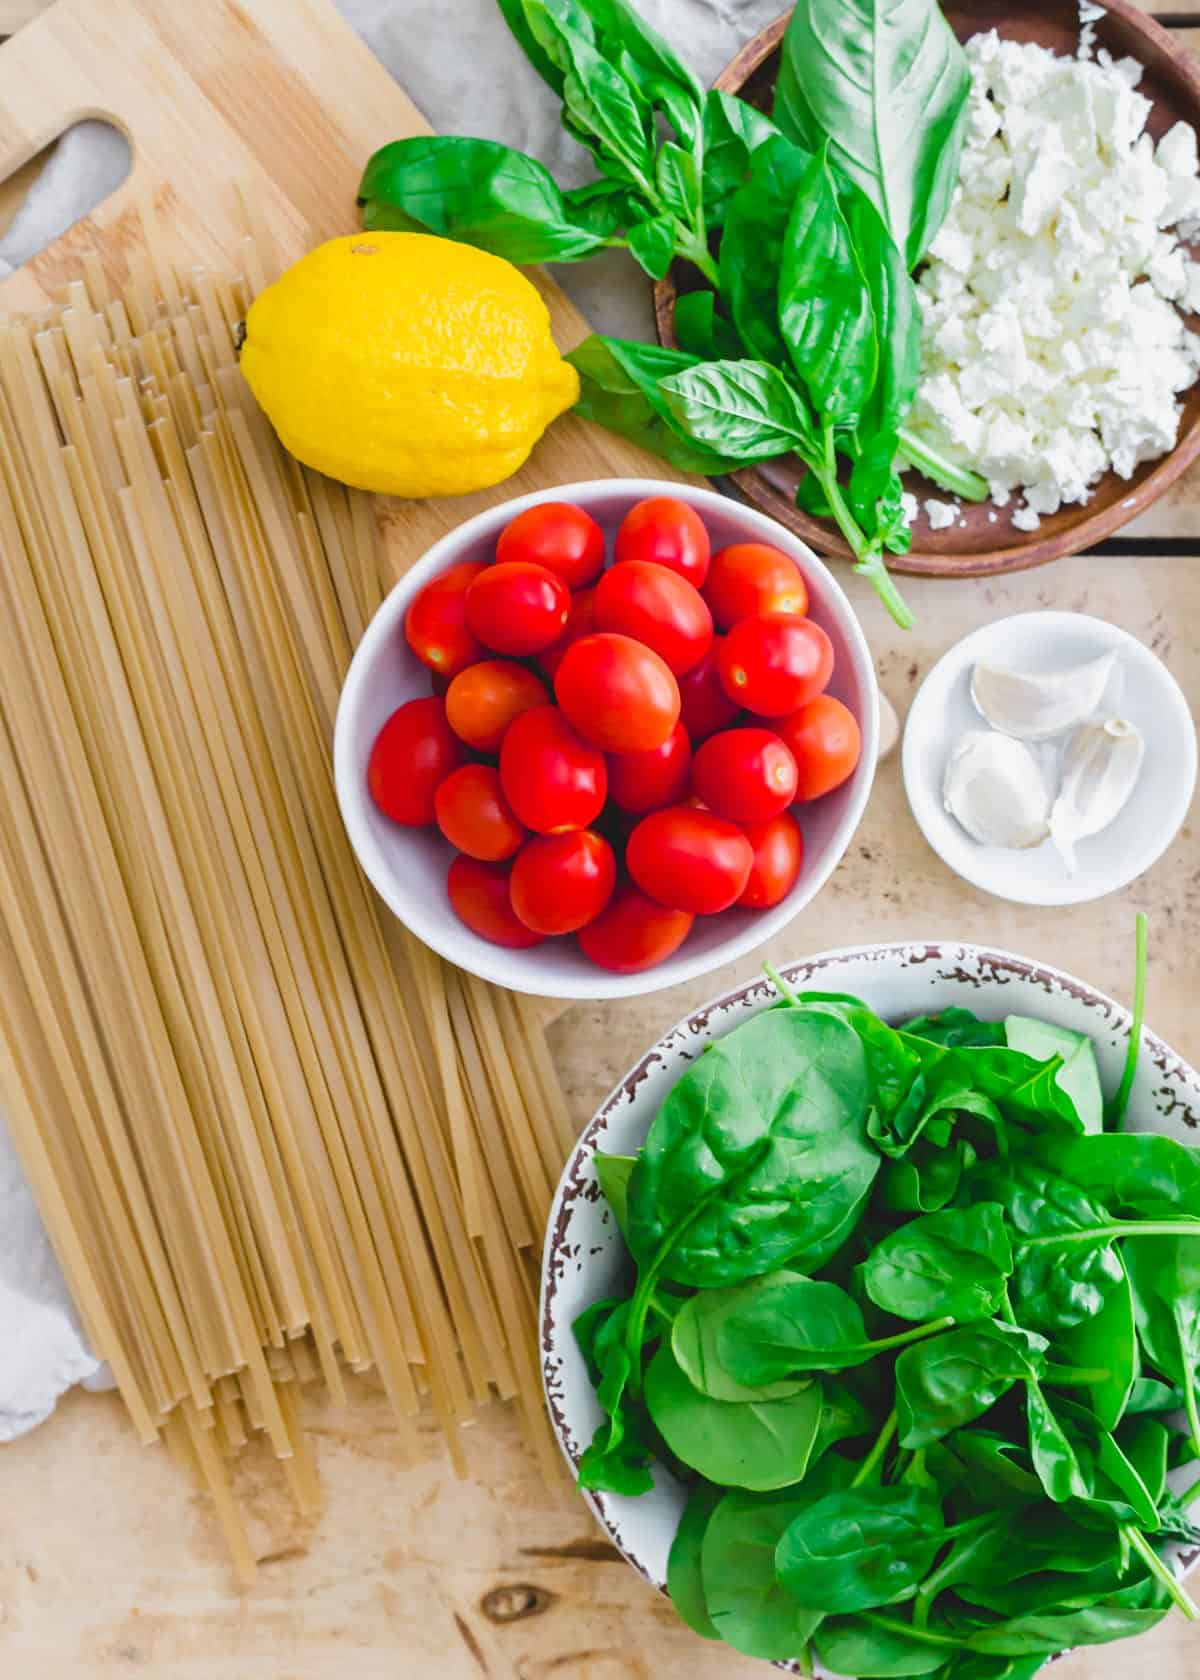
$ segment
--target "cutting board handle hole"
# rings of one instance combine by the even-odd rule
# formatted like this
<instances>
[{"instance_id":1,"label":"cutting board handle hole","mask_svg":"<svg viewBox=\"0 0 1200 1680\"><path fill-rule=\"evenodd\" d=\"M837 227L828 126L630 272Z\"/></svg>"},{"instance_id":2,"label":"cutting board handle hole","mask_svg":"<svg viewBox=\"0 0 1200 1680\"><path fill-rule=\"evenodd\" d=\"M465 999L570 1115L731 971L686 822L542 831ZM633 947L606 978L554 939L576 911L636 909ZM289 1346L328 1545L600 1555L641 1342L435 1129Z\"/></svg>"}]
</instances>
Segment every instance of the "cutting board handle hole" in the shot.
<instances>
[{"instance_id":1,"label":"cutting board handle hole","mask_svg":"<svg viewBox=\"0 0 1200 1680\"><path fill-rule=\"evenodd\" d=\"M34 258L112 195L129 176L133 160L129 139L116 123L99 116L74 122L0 182L0 277Z\"/></svg>"}]
</instances>

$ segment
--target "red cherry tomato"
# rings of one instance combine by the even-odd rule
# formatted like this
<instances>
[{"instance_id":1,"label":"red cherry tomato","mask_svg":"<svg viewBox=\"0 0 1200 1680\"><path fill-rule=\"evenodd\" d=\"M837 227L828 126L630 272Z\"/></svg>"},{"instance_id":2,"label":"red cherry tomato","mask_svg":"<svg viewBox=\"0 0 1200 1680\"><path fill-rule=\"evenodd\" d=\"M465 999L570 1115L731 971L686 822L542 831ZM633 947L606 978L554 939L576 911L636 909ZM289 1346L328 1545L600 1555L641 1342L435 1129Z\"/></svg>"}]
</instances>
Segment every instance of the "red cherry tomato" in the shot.
<instances>
[{"instance_id":1,"label":"red cherry tomato","mask_svg":"<svg viewBox=\"0 0 1200 1680\"><path fill-rule=\"evenodd\" d=\"M703 593L719 629L728 630L742 618L765 613L784 613L802 617L807 612L809 599L806 582L796 562L781 550L766 544L750 542L731 545L718 552L713 558Z\"/></svg>"},{"instance_id":2,"label":"red cherry tomato","mask_svg":"<svg viewBox=\"0 0 1200 1680\"><path fill-rule=\"evenodd\" d=\"M474 858L486 861L499 861L513 856L522 845L526 832L514 815L502 791L498 772L491 765L467 764L454 771L439 785L435 797L436 820L443 834L456 849Z\"/></svg>"},{"instance_id":3,"label":"red cherry tomato","mask_svg":"<svg viewBox=\"0 0 1200 1680\"><path fill-rule=\"evenodd\" d=\"M833 696L823 694L817 696L793 714L778 721L777 730L794 754L798 771L797 800L804 802L816 799L844 783L857 767L861 751L861 733L858 723L847 707Z\"/></svg>"},{"instance_id":4,"label":"red cherry tomato","mask_svg":"<svg viewBox=\"0 0 1200 1680\"><path fill-rule=\"evenodd\" d=\"M510 562L485 568L467 589L466 612L468 628L486 647L508 655L527 656L551 645L562 633L569 617L570 597L566 585L545 567L527 562Z\"/></svg>"},{"instance_id":5,"label":"red cherry tomato","mask_svg":"<svg viewBox=\"0 0 1200 1680\"><path fill-rule=\"evenodd\" d=\"M523 712L549 702L545 685L523 665L503 660L484 660L469 667L454 678L446 692L446 714L451 727L461 740L477 752L496 753L509 724Z\"/></svg>"},{"instance_id":6,"label":"red cherry tomato","mask_svg":"<svg viewBox=\"0 0 1200 1680\"><path fill-rule=\"evenodd\" d=\"M688 733L681 723L677 723L665 742L658 748L644 751L610 755L608 763L610 799L624 812L641 815L682 800L687 793L691 760L691 749Z\"/></svg>"},{"instance_id":7,"label":"red cherry tomato","mask_svg":"<svg viewBox=\"0 0 1200 1680\"><path fill-rule=\"evenodd\" d=\"M698 914L715 914L735 903L745 888L753 859L751 844L736 825L709 812L680 804L645 816L632 833L626 851L626 864L637 886L661 904Z\"/></svg>"},{"instance_id":8,"label":"red cherry tomato","mask_svg":"<svg viewBox=\"0 0 1200 1680\"><path fill-rule=\"evenodd\" d=\"M552 572L572 591L594 582L603 567L605 552L604 536L597 522L580 507L570 503L550 501L528 508L513 519L502 533L497 543L496 556L498 562L533 562Z\"/></svg>"},{"instance_id":9,"label":"red cherry tomato","mask_svg":"<svg viewBox=\"0 0 1200 1680\"><path fill-rule=\"evenodd\" d=\"M598 966L619 973L638 973L666 961L684 942L694 923L694 915L658 904L630 883L624 882L616 888L607 906L595 920L580 930L577 939L585 955Z\"/></svg>"},{"instance_id":10,"label":"red cherry tomato","mask_svg":"<svg viewBox=\"0 0 1200 1680\"><path fill-rule=\"evenodd\" d=\"M803 861L803 837L798 824L791 812L783 812L765 822L745 825L744 831L753 851L753 861L745 889L737 902L738 907L759 910L774 907L787 896L798 879Z\"/></svg>"},{"instance_id":11,"label":"red cherry tomato","mask_svg":"<svg viewBox=\"0 0 1200 1680\"><path fill-rule=\"evenodd\" d=\"M681 702L681 719L694 744L732 723L742 709L728 697L721 681L718 668L718 656L723 637L714 637L713 644L700 662L679 679Z\"/></svg>"},{"instance_id":12,"label":"red cherry tomato","mask_svg":"<svg viewBox=\"0 0 1200 1680\"><path fill-rule=\"evenodd\" d=\"M542 943L542 936L527 928L517 917L511 906L509 894L509 866L502 863L488 863L459 854L450 864L447 879L447 890L452 908L464 924L480 937L494 944L513 949L529 948Z\"/></svg>"},{"instance_id":13,"label":"red cherry tomato","mask_svg":"<svg viewBox=\"0 0 1200 1680\"><path fill-rule=\"evenodd\" d=\"M594 588L586 588L572 595L568 620L562 635L549 647L537 655L537 663L546 676L553 680L568 648L585 636L595 632Z\"/></svg>"},{"instance_id":14,"label":"red cherry tomato","mask_svg":"<svg viewBox=\"0 0 1200 1680\"><path fill-rule=\"evenodd\" d=\"M825 631L809 619L780 614L763 614L743 619L727 633L717 663L726 694L757 714L772 717L785 716L806 704L824 689L832 674L834 661L833 647Z\"/></svg>"},{"instance_id":15,"label":"red cherry tomato","mask_svg":"<svg viewBox=\"0 0 1200 1680\"><path fill-rule=\"evenodd\" d=\"M465 561L452 566L426 584L410 604L405 621L406 640L417 658L441 677L450 678L484 655L484 649L469 628L466 618L466 596L471 584L486 568L483 562Z\"/></svg>"},{"instance_id":16,"label":"red cherry tomato","mask_svg":"<svg viewBox=\"0 0 1200 1680\"><path fill-rule=\"evenodd\" d=\"M655 650L677 677L701 662L712 641L712 619L708 607L694 586L665 566L651 562L631 561L611 567L596 586L595 608L597 629L627 635Z\"/></svg>"},{"instance_id":17,"label":"red cherry tomato","mask_svg":"<svg viewBox=\"0 0 1200 1680\"><path fill-rule=\"evenodd\" d=\"M395 711L383 725L372 748L367 767L368 788L376 806L393 821L409 826L421 826L434 822L436 788L466 758L462 746L447 724L444 701L435 697L410 700Z\"/></svg>"},{"instance_id":18,"label":"red cherry tomato","mask_svg":"<svg viewBox=\"0 0 1200 1680\"><path fill-rule=\"evenodd\" d=\"M581 639L566 651L555 678L555 695L566 717L586 740L610 752L650 751L664 744L678 720L680 706L678 686L666 664L654 651L624 634L598 633Z\"/></svg>"},{"instance_id":19,"label":"red cherry tomato","mask_svg":"<svg viewBox=\"0 0 1200 1680\"><path fill-rule=\"evenodd\" d=\"M610 844L596 832L584 831L533 838L522 848L514 863L510 880L510 900L519 919L535 932L545 935L560 935L578 931L601 913L611 896L616 882L616 863Z\"/></svg>"},{"instance_id":20,"label":"red cherry tomato","mask_svg":"<svg viewBox=\"0 0 1200 1680\"><path fill-rule=\"evenodd\" d=\"M524 713L510 725L500 749L500 774L502 789L517 818L529 828L546 835L587 828L603 809L607 792L607 773L604 755L579 737L557 707L546 705Z\"/></svg>"},{"instance_id":21,"label":"red cherry tomato","mask_svg":"<svg viewBox=\"0 0 1200 1680\"><path fill-rule=\"evenodd\" d=\"M763 823L791 805L797 786L797 768L791 751L774 731L758 727L733 728L710 737L697 751L692 765L692 782L697 795L718 815L740 823Z\"/></svg>"},{"instance_id":22,"label":"red cherry tomato","mask_svg":"<svg viewBox=\"0 0 1200 1680\"><path fill-rule=\"evenodd\" d=\"M702 519L692 508L678 498L656 497L637 503L626 516L617 533L614 550L615 562L650 561L666 566L699 589L704 583L709 568L710 540Z\"/></svg>"}]
</instances>

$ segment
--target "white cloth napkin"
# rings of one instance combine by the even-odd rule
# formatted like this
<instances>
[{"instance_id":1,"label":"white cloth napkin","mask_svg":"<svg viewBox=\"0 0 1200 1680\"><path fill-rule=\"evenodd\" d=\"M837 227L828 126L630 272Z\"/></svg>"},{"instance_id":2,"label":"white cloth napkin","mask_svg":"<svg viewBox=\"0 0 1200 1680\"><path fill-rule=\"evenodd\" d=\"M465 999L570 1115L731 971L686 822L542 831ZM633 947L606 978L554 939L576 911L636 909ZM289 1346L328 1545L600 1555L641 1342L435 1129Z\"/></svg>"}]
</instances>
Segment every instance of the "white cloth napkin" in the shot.
<instances>
[{"instance_id":1,"label":"white cloth napkin","mask_svg":"<svg viewBox=\"0 0 1200 1680\"><path fill-rule=\"evenodd\" d=\"M558 99L529 66L507 30L495 0L339 0L340 11L417 103L435 130L497 139L538 156L566 186L589 177L592 161L560 125ZM72 1385L112 1386L107 1372L89 1352L0 1115L0 1442L10 1440L48 1417L59 1395ZM130 164L127 141L114 129L100 122L84 122L65 135L0 242L0 278L44 247L120 184ZM706 83L781 7L781 0L634 0L646 21L666 36ZM628 337L653 337L649 284L623 253L611 252L577 267L559 268L556 276L598 329Z\"/></svg>"}]
</instances>

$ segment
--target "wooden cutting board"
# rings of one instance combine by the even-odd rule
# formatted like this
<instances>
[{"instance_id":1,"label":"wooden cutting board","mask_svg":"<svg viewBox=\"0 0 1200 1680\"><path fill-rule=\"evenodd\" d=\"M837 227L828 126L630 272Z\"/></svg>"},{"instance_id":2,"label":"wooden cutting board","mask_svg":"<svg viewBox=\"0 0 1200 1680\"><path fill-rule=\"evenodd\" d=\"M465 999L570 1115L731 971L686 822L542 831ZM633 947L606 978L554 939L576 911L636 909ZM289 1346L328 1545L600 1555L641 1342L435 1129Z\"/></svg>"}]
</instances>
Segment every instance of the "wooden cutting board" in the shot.
<instances>
[{"instance_id":1,"label":"wooden cutting board","mask_svg":"<svg viewBox=\"0 0 1200 1680\"><path fill-rule=\"evenodd\" d=\"M142 216L153 215L185 263L229 262L245 228L237 186L243 182L260 203L283 264L293 261L314 243L360 226L354 197L363 166L372 152L390 140L430 132L418 109L326 0L59 0L0 47L0 180L19 168L74 122L89 115L107 118L127 134L134 154L131 175L115 193L47 249L0 284L0 302L14 308L38 308L79 272L80 252L93 247L115 280L125 277L129 250L143 242ZM380 503L396 571L400 572L443 532L481 508L527 490L592 477L633 475L674 476L659 460L582 421L569 417L557 422L521 473L493 491L454 500ZM539 276L559 346L569 348L587 333L586 324L554 284Z\"/></svg>"}]
</instances>

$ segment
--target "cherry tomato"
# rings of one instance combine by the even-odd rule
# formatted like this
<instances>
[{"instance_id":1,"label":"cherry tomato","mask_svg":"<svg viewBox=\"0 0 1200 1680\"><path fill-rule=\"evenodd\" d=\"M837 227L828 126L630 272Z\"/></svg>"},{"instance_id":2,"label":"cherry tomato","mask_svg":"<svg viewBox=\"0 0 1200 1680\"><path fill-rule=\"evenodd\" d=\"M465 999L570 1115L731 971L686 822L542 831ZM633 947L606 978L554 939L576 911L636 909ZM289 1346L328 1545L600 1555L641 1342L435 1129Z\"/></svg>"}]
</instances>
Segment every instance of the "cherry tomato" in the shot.
<instances>
[{"instance_id":1,"label":"cherry tomato","mask_svg":"<svg viewBox=\"0 0 1200 1680\"><path fill-rule=\"evenodd\" d=\"M580 930L577 939L585 955L598 966L619 973L638 973L664 962L680 947L693 926L694 915L658 904L629 882L623 882L616 889L607 906L595 920Z\"/></svg>"},{"instance_id":2,"label":"cherry tomato","mask_svg":"<svg viewBox=\"0 0 1200 1680\"><path fill-rule=\"evenodd\" d=\"M820 694L777 724L779 734L790 748L796 760L798 775L796 799L803 802L814 800L844 783L857 767L861 750L861 734L856 718L842 702L831 695Z\"/></svg>"},{"instance_id":3,"label":"cherry tomato","mask_svg":"<svg viewBox=\"0 0 1200 1680\"><path fill-rule=\"evenodd\" d=\"M740 823L763 823L787 808L795 796L798 768L790 750L774 731L758 727L734 728L709 737L696 752L692 768L692 783L697 794L715 814Z\"/></svg>"},{"instance_id":4,"label":"cherry tomato","mask_svg":"<svg viewBox=\"0 0 1200 1680\"><path fill-rule=\"evenodd\" d=\"M823 690L832 674L834 659L832 644L824 630L808 619L782 614L762 614L743 619L729 631L719 652L718 669L727 694L758 715L774 717L785 716L806 704Z\"/></svg>"},{"instance_id":5,"label":"cherry tomato","mask_svg":"<svg viewBox=\"0 0 1200 1680\"><path fill-rule=\"evenodd\" d=\"M571 503L550 501L528 508L513 519L502 533L497 543L496 556L498 562L530 562L540 565L554 574L572 591L594 582L604 565L605 547L603 533L594 519L581 508Z\"/></svg>"},{"instance_id":6,"label":"cherry tomato","mask_svg":"<svg viewBox=\"0 0 1200 1680\"><path fill-rule=\"evenodd\" d=\"M627 635L655 650L677 677L701 662L712 641L712 619L708 607L693 585L663 565L644 561L631 561L611 567L596 586L595 606L597 629Z\"/></svg>"},{"instance_id":7,"label":"cherry tomato","mask_svg":"<svg viewBox=\"0 0 1200 1680\"><path fill-rule=\"evenodd\" d=\"M700 662L679 679L681 702L681 719L694 744L732 723L739 714L740 706L729 698L721 681L718 668L718 656L723 637L714 637L713 644Z\"/></svg>"},{"instance_id":8,"label":"cherry tomato","mask_svg":"<svg viewBox=\"0 0 1200 1680\"><path fill-rule=\"evenodd\" d=\"M703 593L719 629L728 630L742 618L765 613L781 613L802 616L808 611L808 591L804 577L795 561L781 550L766 544L750 542L731 545L718 552L713 558Z\"/></svg>"},{"instance_id":9,"label":"cherry tomato","mask_svg":"<svg viewBox=\"0 0 1200 1680\"><path fill-rule=\"evenodd\" d=\"M555 696L568 719L585 739L609 752L653 751L668 739L678 719L680 704L677 682L665 663L653 650L625 635L598 632L573 644L564 655L555 678Z\"/></svg>"},{"instance_id":10,"label":"cherry tomato","mask_svg":"<svg viewBox=\"0 0 1200 1680\"><path fill-rule=\"evenodd\" d=\"M452 566L426 584L410 604L405 621L406 640L417 658L441 677L450 678L483 656L484 650L468 626L466 616L466 596L471 584L486 568L483 562L465 561Z\"/></svg>"},{"instance_id":11,"label":"cherry tomato","mask_svg":"<svg viewBox=\"0 0 1200 1680\"><path fill-rule=\"evenodd\" d=\"M740 829L730 822L707 811L680 804L645 816L632 833L626 851L626 864L637 886L661 904L699 914L713 914L730 907L743 893L753 860L752 847Z\"/></svg>"},{"instance_id":12,"label":"cherry tomato","mask_svg":"<svg viewBox=\"0 0 1200 1680\"><path fill-rule=\"evenodd\" d=\"M692 508L678 498L656 497L637 503L625 517L617 533L614 550L615 562L648 561L662 564L678 574L698 589L704 584L709 567L710 541L702 519Z\"/></svg>"},{"instance_id":13,"label":"cherry tomato","mask_svg":"<svg viewBox=\"0 0 1200 1680\"><path fill-rule=\"evenodd\" d=\"M513 856L521 846L526 832L514 815L502 791L498 772L489 765L467 764L454 771L439 785L435 797L436 818L443 835L461 852L483 861L499 861Z\"/></svg>"},{"instance_id":14,"label":"cherry tomato","mask_svg":"<svg viewBox=\"0 0 1200 1680\"><path fill-rule=\"evenodd\" d=\"M485 568L469 587L465 601L468 628L487 647L504 654L522 656L533 654L551 645L561 635L569 617L570 597L566 585L545 567L528 562L511 562Z\"/></svg>"},{"instance_id":15,"label":"cherry tomato","mask_svg":"<svg viewBox=\"0 0 1200 1680\"><path fill-rule=\"evenodd\" d=\"M553 680L568 648L582 638L595 632L594 588L586 588L572 594L567 624L561 636L549 647L541 651L537 657L537 663L546 676Z\"/></svg>"},{"instance_id":16,"label":"cherry tomato","mask_svg":"<svg viewBox=\"0 0 1200 1680\"><path fill-rule=\"evenodd\" d=\"M681 801L687 793L691 760L691 747L687 730L678 722L661 747L644 751L610 755L608 763L610 799L624 812L641 815Z\"/></svg>"},{"instance_id":17,"label":"cherry tomato","mask_svg":"<svg viewBox=\"0 0 1200 1680\"><path fill-rule=\"evenodd\" d=\"M764 822L745 825L744 832L753 850L753 861L745 889L737 902L739 908L762 909L770 908L781 902L791 890L799 876L803 861L803 836L792 813L785 811Z\"/></svg>"},{"instance_id":18,"label":"cherry tomato","mask_svg":"<svg viewBox=\"0 0 1200 1680\"><path fill-rule=\"evenodd\" d=\"M588 827L602 810L607 792L607 771L603 754L580 738L557 707L546 705L524 713L509 726L500 751L500 775L503 792L518 819L537 833L554 834Z\"/></svg>"},{"instance_id":19,"label":"cherry tomato","mask_svg":"<svg viewBox=\"0 0 1200 1680\"><path fill-rule=\"evenodd\" d=\"M542 943L542 936L527 928L517 917L511 906L509 892L509 866L502 863L489 863L458 854L451 863L447 877L447 890L452 908L464 924L480 937L494 944L513 949L529 948Z\"/></svg>"},{"instance_id":20,"label":"cherry tomato","mask_svg":"<svg viewBox=\"0 0 1200 1680\"><path fill-rule=\"evenodd\" d=\"M454 678L446 692L446 715L452 729L471 749L485 753L496 753L509 724L523 712L548 703L547 689L536 675L516 662L501 660L484 660L469 667Z\"/></svg>"},{"instance_id":21,"label":"cherry tomato","mask_svg":"<svg viewBox=\"0 0 1200 1680\"><path fill-rule=\"evenodd\" d=\"M533 931L547 936L576 932L602 913L611 896L616 882L616 865L612 847L598 834L588 829L567 834L540 836L529 841L515 858L510 881L510 898L518 918Z\"/></svg>"},{"instance_id":22,"label":"cherry tomato","mask_svg":"<svg viewBox=\"0 0 1200 1680\"><path fill-rule=\"evenodd\" d=\"M369 756L367 772L368 788L377 807L393 821L409 826L423 826L435 820L435 793L438 786L466 758L462 746L447 724L444 701L435 697L410 700L393 712L378 734Z\"/></svg>"}]
</instances>

